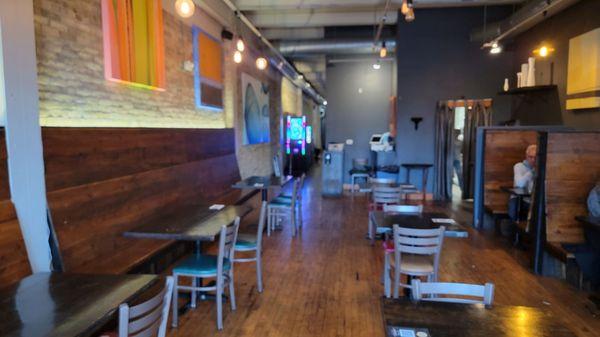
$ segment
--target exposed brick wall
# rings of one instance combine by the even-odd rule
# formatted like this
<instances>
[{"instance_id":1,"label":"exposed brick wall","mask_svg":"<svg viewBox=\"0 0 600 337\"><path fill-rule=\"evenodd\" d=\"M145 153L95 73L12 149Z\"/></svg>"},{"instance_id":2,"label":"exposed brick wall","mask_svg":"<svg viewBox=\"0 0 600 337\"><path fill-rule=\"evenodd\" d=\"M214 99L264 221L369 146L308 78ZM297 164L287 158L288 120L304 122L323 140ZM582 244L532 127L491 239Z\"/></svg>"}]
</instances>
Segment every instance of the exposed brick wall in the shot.
<instances>
[{"instance_id":1,"label":"exposed brick wall","mask_svg":"<svg viewBox=\"0 0 600 337\"><path fill-rule=\"evenodd\" d=\"M192 59L192 37L191 28L169 12L163 10L164 22L166 72L166 91L162 92L140 89L106 81L104 76L103 44L100 0L73 1L65 0L34 0L34 6L40 104L41 126L81 126L222 128L226 126L224 112L195 109L193 73L182 71L183 61Z\"/></svg>"}]
</instances>

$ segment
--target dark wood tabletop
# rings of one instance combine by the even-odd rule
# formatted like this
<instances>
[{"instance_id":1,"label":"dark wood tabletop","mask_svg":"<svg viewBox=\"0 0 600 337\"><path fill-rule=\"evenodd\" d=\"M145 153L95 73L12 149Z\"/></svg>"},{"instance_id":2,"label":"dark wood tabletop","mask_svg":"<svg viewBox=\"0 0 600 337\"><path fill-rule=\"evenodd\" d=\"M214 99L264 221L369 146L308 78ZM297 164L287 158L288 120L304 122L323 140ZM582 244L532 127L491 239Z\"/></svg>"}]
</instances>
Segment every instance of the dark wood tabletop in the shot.
<instances>
[{"instance_id":1,"label":"dark wood tabletop","mask_svg":"<svg viewBox=\"0 0 600 337\"><path fill-rule=\"evenodd\" d=\"M527 197L531 196L531 194L526 188L514 187L507 186L503 186L502 188L501 186L501 190L507 193L517 196L523 197Z\"/></svg>"},{"instance_id":2,"label":"dark wood tabletop","mask_svg":"<svg viewBox=\"0 0 600 337\"><path fill-rule=\"evenodd\" d=\"M419 330L426 329L431 337L467 337L471 336L502 337L526 336L535 337L575 337L576 335L563 325L558 318L551 315L548 311L538 308L519 306L509 306L495 305L488 308L478 304L461 304L434 302L421 302L415 303L407 299L392 299L382 298L382 309L387 337L391 337L390 327L399 327L410 328Z\"/></svg>"},{"instance_id":3,"label":"dark wood tabletop","mask_svg":"<svg viewBox=\"0 0 600 337\"><path fill-rule=\"evenodd\" d=\"M433 164L427 163L405 163L400 165L403 167L408 168L429 168L433 166Z\"/></svg>"},{"instance_id":4,"label":"dark wood tabletop","mask_svg":"<svg viewBox=\"0 0 600 337\"><path fill-rule=\"evenodd\" d=\"M0 336L7 337L65 337L88 336L95 334L113 317L120 304L130 301L154 284L159 279L154 275L85 275L62 273L37 273L23 279L12 287L0 292Z\"/></svg>"},{"instance_id":5,"label":"dark wood tabletop","mask_svg":"<svg viewBox=\"0 0 600 337\"><path fill-rule=\"evenodd\" d=\"M232 185L233 188L240 189L266 189L279 187L283 186L292 180L293 176L288 176L278 177L273 175L271 176L252 176L247 178Z\"/></svg>"},{"instance_id":6,"label":"dark wood tabletop","mask_svg":"<svg viewBox=\"0 0 600 337\"><path fill-rule=\"evenodd\" d=\"M228 225L234 222L237 217L245 217L253 208L247 205L227 206L220 210L209 210L210 205L195 205L189 206L176 213L166 215L158 219L151 221L147 224L133 229L124 233L125 237L189 241L213 241L220 231L223 225Z\"/></svg>"},{"instance_id":7,"label":"dark wood tabletop","mask_svg":"<svg viewBox=\"0 0 600 337\"><path fill-rule=\"evenodd\" d=\"M385 227L392 228L395 223L406 228L429 229L437 228L441 225L446 226L445 237L468 237L468 232L466 228L457 223L452 224L444 223L434 223L432 219L437 218L449 218L446 214L442 213L434 212L412 213L408 214L398 213L388 213L381 211L370 211L370 217L374 225L378 227Z\"/></svg>"}]
</instances>

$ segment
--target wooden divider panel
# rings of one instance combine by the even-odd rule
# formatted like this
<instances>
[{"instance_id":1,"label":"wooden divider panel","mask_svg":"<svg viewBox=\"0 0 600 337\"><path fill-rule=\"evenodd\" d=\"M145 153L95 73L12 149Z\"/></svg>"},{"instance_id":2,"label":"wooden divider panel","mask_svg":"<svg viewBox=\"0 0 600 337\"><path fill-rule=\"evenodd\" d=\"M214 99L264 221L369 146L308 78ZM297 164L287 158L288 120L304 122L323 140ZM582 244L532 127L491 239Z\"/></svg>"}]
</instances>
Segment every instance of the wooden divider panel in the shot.
<instances>
[{"instance_id":1,"label":"wooden divider panel","mask_svg":"<svg viewBox=\"0 0 600 337\"><path fill-rule=\"evenodd\" d=\"M0 127L0 289L7 287L31 273L30 266L19 223L14 206L10 200L10 194L7 164L7 155L4 129Z\"/></svg>"},{"instance_id":2,"label":"wooden divider panel","mask_svg":"<svg viewBox=\"0 0 600 337\"><path fill-rule=\"evenodd\" d=\"M234 134L232 129L134 129L112 128L43 128L43 136L48 200L66 271L120 273L125 272L157 251L171 244L171 241L135 239L121 237L123 232L166 213L175 212L186 205L201 202L211 202L231 193L231 185L240 179L235 152Z\"/></svg>"},{"instance_id":3,"label":"wooden divider panel","mask_svg":"<svg viewBox=\"0 0 600 337\"><path fill-rule=\"evenodd\" d=\"M528 145L538 143L538 132L531 130L487 130L485 137L484 176L484 206L489 209L500 212L507 212L509 195L499 189L503 186L513 186L514 180L514 172L513 168L515 164L525 159L525 151Z\"/></svg>"},{"instance_id":4,"label":"wooden divider panel","mask_svg":"<svg viewBox=\"0 0 600 337\"><path fill-rule=\"evenodd\" d=\"M548 134L546 174L546 233L548 242L561 243L581 243L585 241L581 224L574 219L575 216L587 214L587 198L591 190L600 179L600 132L554 132Z\"/></svg>"}]
</instances>

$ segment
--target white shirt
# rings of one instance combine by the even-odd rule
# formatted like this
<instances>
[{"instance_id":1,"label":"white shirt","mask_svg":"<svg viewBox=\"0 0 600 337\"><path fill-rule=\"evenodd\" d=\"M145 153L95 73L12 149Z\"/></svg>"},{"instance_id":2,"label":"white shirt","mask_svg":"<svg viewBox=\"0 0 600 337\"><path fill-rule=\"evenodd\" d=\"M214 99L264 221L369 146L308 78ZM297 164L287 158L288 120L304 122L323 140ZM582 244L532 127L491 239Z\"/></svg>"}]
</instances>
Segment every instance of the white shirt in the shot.
<instances>
[{"instance_id":1,"label":"white shirt","mask_svg":"<svg viewBox=\"0 0 600 337\"><path fill-rule=\"evenodd\" d=\"M526 161L522 161L514 165L514 187L523 188L527 188L530 193L533 187L534 175L534 168L529 165Z\"/></svg>"}]
</instances>

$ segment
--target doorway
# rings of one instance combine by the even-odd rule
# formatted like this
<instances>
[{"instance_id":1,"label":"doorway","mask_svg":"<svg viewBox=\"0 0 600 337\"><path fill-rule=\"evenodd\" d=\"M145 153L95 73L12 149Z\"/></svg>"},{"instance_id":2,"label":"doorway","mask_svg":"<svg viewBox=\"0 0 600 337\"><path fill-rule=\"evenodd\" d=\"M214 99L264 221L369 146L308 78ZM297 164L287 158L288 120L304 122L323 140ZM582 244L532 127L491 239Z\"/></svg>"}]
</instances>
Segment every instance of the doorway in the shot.
<instances>
[{"instance_id":1,"label":"doorway","mask_svg":"<svg viewBox=\"0 0 600 337\"><path fill-rule=\"evenodd\" d=\"M459 201L462 199L463 183L463 145L464 137L465 115L466 115L465 106L458 106L454 108L453 139L454 139L453 156L453 164L452 187L452 197L453 201Z\"/></svg>"}]
</instances>

